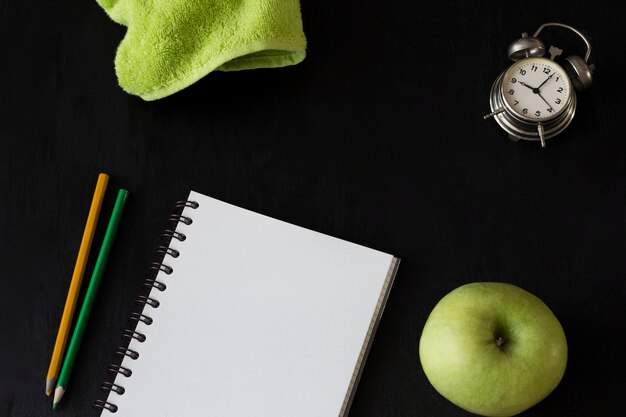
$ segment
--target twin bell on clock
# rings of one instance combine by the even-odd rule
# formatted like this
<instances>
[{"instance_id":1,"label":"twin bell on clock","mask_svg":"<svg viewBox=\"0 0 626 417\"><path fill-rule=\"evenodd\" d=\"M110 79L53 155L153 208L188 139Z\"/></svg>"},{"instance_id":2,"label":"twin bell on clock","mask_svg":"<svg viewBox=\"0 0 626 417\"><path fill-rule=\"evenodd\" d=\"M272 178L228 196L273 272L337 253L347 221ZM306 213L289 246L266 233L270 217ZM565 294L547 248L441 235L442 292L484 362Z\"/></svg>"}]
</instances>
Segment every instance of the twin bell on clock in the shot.
<instances>
[{"instance_id":1,"label":"twin bell on clock","mask_svg":"<svg viewBox=\"0 0 626 417\"><path fill-rule=\"evenodd\" d=\"M587 38L577 29L561 23L545 23L539 27L532 37L523 32L521 38L512 43L508 49L508 56L514 63L500 75L493 84L490 94L491 113L487 114L484 118L494 117L497 122L508 134L513 141L521 139L541 142L541 146L545 148L545 140L553 137L562 132L573 119L577 105L575 90L583 91L591 86L594 67L589 61L591 46ZM555 27L570 30L580 37L586 45L586 52L583 58L574 54L561 60L562 66L554 61L563 51L553 45L548 49L549 59L544 57L547 49L538 36L545 27Z\"/></svg>"}]
</instances>

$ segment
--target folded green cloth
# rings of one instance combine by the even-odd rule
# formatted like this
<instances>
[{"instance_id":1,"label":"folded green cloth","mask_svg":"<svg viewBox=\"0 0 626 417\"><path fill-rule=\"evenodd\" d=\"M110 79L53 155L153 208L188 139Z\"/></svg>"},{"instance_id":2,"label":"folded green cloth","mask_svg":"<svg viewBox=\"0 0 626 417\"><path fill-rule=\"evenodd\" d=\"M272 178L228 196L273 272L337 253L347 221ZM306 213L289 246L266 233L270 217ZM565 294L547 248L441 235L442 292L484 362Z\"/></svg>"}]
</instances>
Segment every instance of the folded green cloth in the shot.
<instances>
[{"instance_id":1,"label":"folded green cloth","mask_svg":"<svg viewBox=\"0 0 626 417\"><path fill-rule=\"evenodd\" d=\"M227 71L260 68L282 67L299 63L305 58L306 39L303 32L299 0L97 0L113 20L128 27L127 34L119 46L115 60L115 66L120 86L129 93L137 95L146 100L154 100L168 96L192 84L214 70Z\"/></svg>"}]
</instances>

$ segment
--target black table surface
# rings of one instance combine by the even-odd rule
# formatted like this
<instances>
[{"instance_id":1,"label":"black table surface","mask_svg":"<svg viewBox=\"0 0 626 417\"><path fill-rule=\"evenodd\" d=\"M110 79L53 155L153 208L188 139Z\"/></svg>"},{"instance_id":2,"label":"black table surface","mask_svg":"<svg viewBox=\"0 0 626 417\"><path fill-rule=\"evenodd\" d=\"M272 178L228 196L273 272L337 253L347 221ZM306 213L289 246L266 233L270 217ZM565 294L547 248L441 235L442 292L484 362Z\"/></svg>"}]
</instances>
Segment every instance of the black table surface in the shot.
<instances>
[{"instance_id":1,"label":"black table surface","mask_svg":"<svg viewBox=\"0 0 626 417\"><path fill-rule=\"evenodd\" d=\"M471 281L502 281L517 284L543 299L560 319L568 339L569 361L565 377L553 393L523 416L617 415L623 409L626 300L626 148L624 140L624 6L578 1L370 2L302 1L303 18L309 54L302 64L286 68L211 74L186 90L153 103L125 94L117 85L112 59L126 29L112 22L93 0L56 3L9 2L0 6L2 63L0 74L0 417L52 416L51 400L44 395L44 380L96 177L102 171L111 174L110 190L127 187L130 198L68 391L57 416L96 416L91 406L115 349L174 202L185 198L191 189L276 218L397 255L402 262L350 412L351 417L470 415L438 395L425 377L418 358L418 340L428 314L444 293ZM483 120L493 79L510 64L505 51L510 42L550 20L571 24L590 36L596 70L593 88L580 95L576 117L566 131L542 149L536 142L512 143L493 120ZM110 192L103 208L108 213L114 200ZM95 242L104 235L100 222Z\"/></svg>"}]
</instances>

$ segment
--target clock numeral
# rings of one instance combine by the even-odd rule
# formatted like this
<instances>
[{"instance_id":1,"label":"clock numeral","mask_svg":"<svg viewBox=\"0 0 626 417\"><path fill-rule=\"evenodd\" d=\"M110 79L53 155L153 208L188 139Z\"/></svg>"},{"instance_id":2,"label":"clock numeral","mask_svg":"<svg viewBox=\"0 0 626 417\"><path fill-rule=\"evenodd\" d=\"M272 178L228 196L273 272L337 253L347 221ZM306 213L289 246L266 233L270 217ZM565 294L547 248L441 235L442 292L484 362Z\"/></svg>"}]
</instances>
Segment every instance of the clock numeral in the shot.
<instances>
[{"instance_id":1,"label":"clock numeral","mask_svg":"<svg viewBox=\"0 0 626 417\"><path fill-rule=\"evenodd\" d=\"M556 77L555 81L558 81L559 79L559 77Z\"/></svg>"},{"instance_id":2,"label":"clock numeral","mask_svg":"<svg viewBox=\"0 0 626 417\"><path fill-rule=\"evenodd\" d=\"M508 92L509 95L513 95L514 94L514 90L512 89L511 88Z\"/></svg>"},{"instance_id":3,"label":"clock numeral","mask_svg":"<svg viewBox=\"0 0 626 417\"><path fill-rule=\"evenodd\" d=\"M526 70L522 69L521 68L519 72L522 76L526 75Z\"/></svg>"},{"instance_id":4,"label":"clock numeral","mask_svg":"<svg viewBox=\"0 0 626 417\"><path fill-rule=\"evenodd\" d=\"M536 72L538 68L537 66L533 64L531 68L531 70Z\"/></svg>"},{"instance_id":5,"label":"clock numeral","mask_svg":"<svg viewBox=\"0 0 626 417\"><path fill-rule=\"evenodd\" d=\"M529 113L528 112L528 109L526 108L525 108L521 111L525 114Z\"/></svg>"},{"instance_id":6,"label":"clock numeral","mask_svg":"<svg viewBox=\"0 0 626 417\"><path fill-rule=\"evenodd\" d=\"M517 79L516 78L512 78L511 81L511 83L516 83L517 81Z\"/></svg>"},{"instance_id":7,"label":"clock numeral","mask_svg":"<svg viewBox=\"0 0 626 417\"><path fill-rule=\"evenodd\" d=\"M562 93L564 89L562 88L564 87L559 87L557 91L557 92Z\"/></svg>"},{"instance_id":8,"label":"clock numeral","mask_svg":"<svg viewBox=\"0 0 626 417\"><path fill-rule=\"evenodd\" d=\"M535 116L539 117L541 114L541 113L538 109L535 113Z\"/></svg>"},{"instance_id":9,"label":"clock numeral","mask_svg":"<svg viewBox=\"0 0 626 417\"><path fill-rule=\"evenodd\" d=\"M548 68L544 68L543 71L545 74L550 74L551 70Z\"/></svg>"},{"instance_id":10,"label":"clock numeral","mask_svg":"<svg viewBox=\"0 0 626 417\"><path fill-rule=\"evenodd\" d=\"M520 104L519 103L519 101L515 100L514 101L514 105Z\"/></svg>"},{"instance_id":11,"label":"clock numeral","mask_svg":"<svg viewBox=\"0 0 626 417\"><path fill-rule=\"evenodd\" d=\"M557 98L555 101L556 104L560 104L561 103L561 99Z\"/></svg>"},{"instance_id":12,"label":"clock numeral","mask_svg":"<svg viewBox=\"0 0 626 417\"><path fill-rule=\"evenodd\" d=\"M553 107L552 109L551 107L546 110L550 113L554 112L553 111Z\"/></svg>"}]
</instances>

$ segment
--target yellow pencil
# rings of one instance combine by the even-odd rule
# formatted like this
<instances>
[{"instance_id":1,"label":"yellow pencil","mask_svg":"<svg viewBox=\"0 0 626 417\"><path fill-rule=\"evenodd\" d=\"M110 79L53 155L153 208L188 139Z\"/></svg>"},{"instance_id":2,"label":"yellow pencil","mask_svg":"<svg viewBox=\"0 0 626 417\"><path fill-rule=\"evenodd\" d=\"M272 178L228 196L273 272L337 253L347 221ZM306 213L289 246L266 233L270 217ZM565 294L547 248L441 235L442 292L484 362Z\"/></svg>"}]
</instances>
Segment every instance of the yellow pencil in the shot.
<instances>
[{"instance_id":1,"label":"yellow pencil","mask_svg":"<svg viewBox=\"0 0 626 417\"><path fill-rule=\"evenodd\" d=\"M68 293L54 347L46 379L46 395L50 395L54 389L59 373L70 330L71 324L88 258L102 204L109 178L107 174L100 174L97 183L78 254Z\"/></svg>"}]
</instances>

